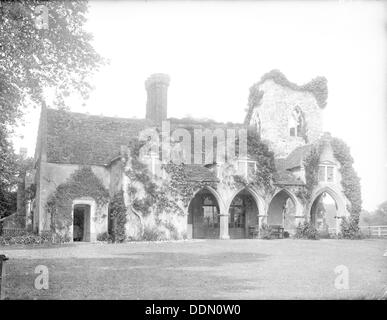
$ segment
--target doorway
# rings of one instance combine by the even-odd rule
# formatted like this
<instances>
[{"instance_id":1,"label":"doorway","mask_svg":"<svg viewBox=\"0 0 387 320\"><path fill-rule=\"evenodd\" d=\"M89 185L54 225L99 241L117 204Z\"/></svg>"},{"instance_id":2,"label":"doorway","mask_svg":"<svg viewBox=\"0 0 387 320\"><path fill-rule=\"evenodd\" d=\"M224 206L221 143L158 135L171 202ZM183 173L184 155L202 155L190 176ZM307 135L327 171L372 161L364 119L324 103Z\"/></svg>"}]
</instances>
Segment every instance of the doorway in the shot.
<instances>
[{"instance_id":1,"label":"doorway","mask_svg":"<svg viewBox=\"0 0 387 320\"><path fill-rule=\"evenodd\" d=\"M73 215L73 241L75 242L86 241L90 241L90 206L88 205L79 204L74 206Z\"/></svg>"}]
</instances>

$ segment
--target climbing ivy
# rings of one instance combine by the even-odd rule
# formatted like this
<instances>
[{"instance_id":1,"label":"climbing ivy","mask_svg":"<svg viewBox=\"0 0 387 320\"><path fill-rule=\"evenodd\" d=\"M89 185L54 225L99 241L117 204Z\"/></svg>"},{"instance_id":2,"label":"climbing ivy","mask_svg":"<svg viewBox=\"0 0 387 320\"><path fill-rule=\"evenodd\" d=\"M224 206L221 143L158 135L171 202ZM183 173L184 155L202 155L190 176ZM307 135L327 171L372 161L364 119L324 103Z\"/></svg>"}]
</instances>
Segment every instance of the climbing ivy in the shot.
<instances>
[{"instance_id":1,"label":"climbing ivy","mask_svg":"<svg viewBox=\"0 0 387 320\"><path fill-rule=\"evenodd\" d=\"M109 194L98 177L93 172L89 166L83 166L72 174L68 180L57 187L53 194L51 194L46 204L46 208L51 218L51 231L60 233L63 232L67 233L69 228L72 223L72 201L77 198L82 197L89 197L93 198L98 206L101 206L105 204L109 201Z\"/></svg>"},{"instance_id":2,"label":"climbing ivy","mask_svg":"<svg viewBox=\"0 0 387 320\"><path fill-rule=\"evenodd\" d=\"M253 128L249 128L247 132L247 150L248 158L257 162L256 170L253 175L247 179L245 177L238 175L234 175L234 182L236 186L243 186L252 185L264 190L269 193L273 190L273 186L274 182L273 180L276 170L274 158L274 154L269 148L267 144L262 141L258 132Z\"/></svg>"},{"instance_id":3,"label":"climbing ivy","mask_svg":"<svg viewBox=\"0 0 387 320\"><path fill-rule=\"evenodd\" d=\"M126 240L125 225L127 221L126 214L127 209L125 205L123 195L123 190L115 194L109 204L109 211L110 217L112 224L111 230L110 230L112 238L114 242L122 242Z\"/></svg>"},{"instance_id":4,"label":"climbing ivy","mask_svg":"<svg viewBox=\"0 0 387 320\"><path fill-rule=\"evenodd\" d=\"M313 79L309 82L305 84L300 86L294 83L289 81L281 71L275 69L263 75L258 83L254 84L250 89L249 106L257 106L257 101L259 101L261 97L259 86L267 80L272 80L276 83L284 87L287 87L293 90L298 91L307 91L311 93L315 96L317 102L320 108L325 108L328 95L327 82L327 78L319 76Z\"/></svg>"},{"instance_id":5,"label":"climbing ivy","mask_svg":"<svg viewBox=\"0 0 387 320\"><path fill-rule=\"evenodd\" d=\"M345 142L338 138L332 137L330 141L333 151L335 158L339 161L340 165L340 172L342 177L341 184L343 188L343 191L350 204L347 209L351 213L351 217L356 225L358 225L360 213L362 209L362 201L361 194L360 179L357 174L353 167L353 159L350 153L350 149Z\"/></svg>"},{"instance_id":6,"label":"climbing ivy","mask_svg":"<svg viewBox=\"0 0 387 320\"><path fill-rule=\"evenodd\" d=\"M297 195L302 199L305 204L310 201L314 187L318 185L318 173L319 169L320 157L323 149L323 145L321 139L312 144L311 149L307 155L304 160L305 176L305 188L299 191Z\"/></svg>"},{"instance_id":7,"label":"climbing ivy","mask_svg":"<svg viewBox=\"0 0 387 320\"><path fill-rule=\"evenodd\" d=\"M335 159L340 163L341 183L344 194L350 203L350 204L347 208L351 215L351 220L357 227L359 220L359 216L361 211L362 205L360 182L360 180L356 172L353 167L353 159L350 153L349 147L340 139L331 136L323 138L331 145ZM319 140L313 144L311 149L304 161L306 184L306 192L300 192L300 197L310 201L313 189L318 183L318 167L320 158L323 148L323 140Z\"/></svg>"},{"instance_id":8,"label":"climbing ivy","mask_svg":"<svg viewBox=\"0 0 387 320\"><path fill-rule=\"evenodd\" d=\"M147 167L139 158L139 151L144 144L135 138L130 145L131 154L130 161L130 169L126 172L131 182L128 191L134 209L140 212L144 215L150 214L151 212L155 213L156 217L162 212L167 211L183 214L184 212L183 207L188 205L189 201L192 197L197 189L210 184L205 182L197 182L189 181L186 172L184 163L175 164L171 162L161 167L169 174L169 179L165 180L152 176Z\"/></svg>"}]
</instances>

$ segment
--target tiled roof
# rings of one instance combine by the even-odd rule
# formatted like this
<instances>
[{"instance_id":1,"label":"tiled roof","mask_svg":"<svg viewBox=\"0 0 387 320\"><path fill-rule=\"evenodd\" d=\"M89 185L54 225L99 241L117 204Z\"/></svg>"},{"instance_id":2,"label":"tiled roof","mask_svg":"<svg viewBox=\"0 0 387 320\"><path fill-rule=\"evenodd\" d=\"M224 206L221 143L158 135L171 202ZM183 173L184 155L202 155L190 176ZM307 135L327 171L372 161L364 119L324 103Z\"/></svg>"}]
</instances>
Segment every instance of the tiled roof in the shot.
<instances>
[{"instance_id":1,"label":"tiled roof","mask_svg":"<svg viewBox=\"0 0 387 320\"><path fill-rule=\"evenodd\" d=\"M311 145L305 145L296 148L289 154L287 158L281 158L275 159L275 164L277 171L276 176L275 174L274 180L276 184L295 185L303 185L304 182L292 174L289 170L297 168L301 166L303 161L311 149Z\"/></svg>"},{"instance_id":2,"label":"tiled roof","mask_svg":"<svg viewBox=\"0 0 387 320\"><path fill-rule=\"evenodd\" d=\"M188 180L191 181L214 182L219 182L219 180L216 176L215 172L203 166L194 164L189 164L191 165L185 165L185 171L187 175Z\"/></svg>"},{"instance_id":3,"label":"tiled roof","mask_svg":"<svg viewBox=\"0 0 387 320\"><path fill-rule=\"evenodd\" d=\"M94 165L103 165L109 163L112 158L120 153L120 145L127 145L132 138L137 137L140 130L150 126L149 121L142 119L129 119L110 117L91 115L51 109L47 109L47 161L57 163L85 164Z\"/></svg>"},{"instance_id":4,"label":"tiled roof","mask_svg":"<svg viewBox=\"0 0 387 320\"><path fill-rule=\"evenodd\" d=\"M304 185L304 182L295 176L290 172L285 170L278 170L277 168L277 171L273 178L274 178L274 182L275 184L288 185Z\"/></svg>"},{"instance_id":5,"label":"tiled roof","mask_svg":"<svg viewBox=\"0 0 387 320\"><path fill-rule=\"evenodd\" d=\"M292 151L284 161L283 166L284 169L292 169L301 166L303 161L311 149L311 145L305 145L297 148Z\"/></svg>"},{"instance_id":6,"label":"tiled roof","mask_svg":"<svg viewBox=\"0 0 387 320\"><path fill-rule=\"evenodd\" d=\"M105 165L120 154L120 145L128 145L129 141L138 136L139 132L144 129L155 125L150 121L145 119L134 119L91 115L87 114L58 110L47 108L47 161L55 163L83 164L96 165ZM184 128L190 131L197 129L234 128L242 127L244 124L226 123L221 123L210 120L201 120L188 118L182 119L170 118L171 130L178 128Z\"/></svg>"}]
</instances>

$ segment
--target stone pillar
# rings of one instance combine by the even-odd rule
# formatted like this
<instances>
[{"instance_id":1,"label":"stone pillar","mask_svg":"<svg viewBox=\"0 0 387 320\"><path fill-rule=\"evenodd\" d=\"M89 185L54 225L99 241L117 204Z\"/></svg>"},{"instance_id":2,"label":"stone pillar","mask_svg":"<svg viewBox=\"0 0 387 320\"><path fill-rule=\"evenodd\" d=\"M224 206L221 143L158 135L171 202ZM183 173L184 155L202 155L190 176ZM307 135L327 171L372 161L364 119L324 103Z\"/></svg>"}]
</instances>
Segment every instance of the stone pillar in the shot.
<instances>
[{"instance_id":1,"label":"stone pillar","mask_svg":"<svg viewBox=\"0 0 387 320\"><path fill-rule=\"evenodd\" d=\"M219 234L219 239L225 240L230 239L229 234L229 223L228 225L229 219L229 215L226 213L221 211L220 216L220 224L219 229L220 227Z\"/></svg>"}]
</instances>

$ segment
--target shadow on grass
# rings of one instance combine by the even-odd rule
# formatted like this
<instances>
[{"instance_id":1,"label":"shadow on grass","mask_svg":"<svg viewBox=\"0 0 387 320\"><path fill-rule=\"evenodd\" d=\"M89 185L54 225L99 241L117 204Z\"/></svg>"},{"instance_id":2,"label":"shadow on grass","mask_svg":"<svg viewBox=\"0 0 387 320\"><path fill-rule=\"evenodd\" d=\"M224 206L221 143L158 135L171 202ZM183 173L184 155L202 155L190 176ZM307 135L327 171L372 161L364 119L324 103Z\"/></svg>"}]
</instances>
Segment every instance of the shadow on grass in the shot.
<instances>
[{"instance_id":1,"label":"shadow on grass","mask_svg":"<svg viewBox=\"0 0 387 320\"><path fill-rule=\"evenodd\" d=\"M190 253L150 252L130 254L115 254L118 258L97 258L35 259L30 260L14 259L8 263L7 270L6 296L12 299L221 299L231 292L238 298L238 292L258 288L239 275L238 270L242 265L261 262L268 255L232 252L218 253L209 255ZM33 273L37 265L46 265L49 271L49 290L38 290L33 287L38 274Z\"/></svg>"}]
</instances>

